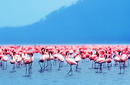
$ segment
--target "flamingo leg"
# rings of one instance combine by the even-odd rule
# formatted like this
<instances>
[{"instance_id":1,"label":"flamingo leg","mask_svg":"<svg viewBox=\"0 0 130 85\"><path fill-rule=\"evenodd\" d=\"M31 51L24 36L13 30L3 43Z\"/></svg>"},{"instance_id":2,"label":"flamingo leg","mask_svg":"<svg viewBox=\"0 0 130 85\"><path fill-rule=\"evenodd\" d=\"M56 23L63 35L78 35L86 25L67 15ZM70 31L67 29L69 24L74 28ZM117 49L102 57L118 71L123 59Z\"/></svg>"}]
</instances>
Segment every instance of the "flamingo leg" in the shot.
<instances>
[{"instance_id":1,"label":"flamingo leg","mask_svg":"<svg viewBox=\"0 0 130 85\"><path fill-rule=\"evenodd\" d=\"M107 67L109 68L109 63L107 63Z\"/></svg>"},{"instance_id":2,"label":"flamingo leg","mask_svg":"<svg viewBox=\"0 0 130 85\"><path fill-rule=\"evenodd\" d=\"M50 71L52 68L52 64L50 59Z\"/></svg>"},{"instance_id":3,"label":"flamingo leg","mask_svg":"<svg viewBox=\"0 0 130 85\"><path fill-rule=\"evenodd\" d=\"M86 58L86 62L89 62L88 58L87 60Z\"/></svg>"},{"instance_id":4,"label":"flamingo leg","mask_svg":"<svg viewBox=\"0 0 130 85\"><path fill-rule=\"evenodd\" d=\"M19 62L18 61L16 65L18 69L19 68L20 68L21 63Z\"/></svg>"},{"instance_id":5,"label":"flamingo leg","mask_svg":"<svg viewBox=\"0 0 130 85\"><path fill-rule=\"evenodd\" d=\"M93 60L92 62L92 69L93 67Z\"/></svg>"},{"instance_id":6,"label":"flamingo leg","mask_svg":"<svg viewBox=\"0 0 130 85\"><path fill-rule=\"evenodd\" d=\"M83 64L85 61L85 59L83 59L82 62Z\"/></svg>"},{"instance_id":7,"label":"flamingo leg","mask_svg":"<svg viewBox=\"0 0 130 85\"><path fill-rule=\"evenodd\" d=\"M15 70L15 64L13 64L13 68L12 68L14 72Z\"/></svg>"},{"instance_id":8,"label":"flamingo leg","mask_svg":"<svg viewBox=\"0 0 130 85\"><path fill-rule=\"evenodd\" d=\"M121 73L121 63L119 63L120 65L120 75Z\"/></svg>"},{"instance_id":9,"label":"flamingo leg","mask_svg":"<svg viewBox=\"0 0 130 85\"><path fill-rule=\"evenodd\" d=\"M40 72L41 72L43 68L39 60L38 64L39 63L41 70L40 68Z\"/></svg>"},{"instance_id":10,"label":"flamingo leg","mask_svg":"<svg viewBox=\"0 0 130 85\"><path fill-rule=\"evenodd\" d=\"M28 73L28 77L31 73L31 64L28 64L28 69L27 67Z\"/></svg>"},{"instance_id":11,"label":"flamingo leg","mask_svg":"<svg viewBox=\"0 0 130 85\"><path fill-rule=\"evenodd\" d=\"M54 58L53 65L56 65L56 60Z\"/></svg>"},{"instance_id":12,"label":"flamingo leg","mask_svg":"<svg viewBox=\"0 0 130 85\"><path fill-rule=\"evenodd\" d=\"M46 70L45 69L45 63L43 61L42 66L42 71Z\"/></svg>"},{"instance_id":13,"label":"flamingo leg","mask_svg":"<svg viewBox=\"0 0 130 85\"><path fill-rule=\"evenodd\" d=\"M64 62L60 61L59 62L59 66L58 70L60 70L62 66L62 63Z\"/></svg>"},{"instance_id":14,"label":"flamingo leg","mask_svg":"<svg viewBox=\"0 0 130 85\"><path fill-rule=\"evenodd\" d=\"M94 69L98 69L97 68L96 64L98 63L94 62Z\"/></svg>"},{"instance_id":15,"label":"flamingo leg","mask_svg":"<svg viewBox=\"0 0 130 85\"><path fill-rule=\"evenodd\" d=\"M99 67L100 63L97 63L98 65L96 73L98 73L98 70L100 66Z\"/></svg>"},{"instance_id":16,"label":"flamingo leg","mask_svg":"<svg viewBox=\"0 0 130 85\"><path fill-rule=\"evenodd\" d=\"M101 74L102 72L102 63L100 63L100 69L99 67Z\"/></svg>"},{"instance_id":17,"label":"flamingo leg","mask_svg":"<svg viewBox=\"0 0 130 85\"><path fill-rule=\"evenodd\" d=\"M70 65L70 69L68 73L66 74L71 75L72 75L72 65Z\"/></svg>"},{"instance_id":18,"label":"flamingo leg","mask_svg":"<svg viewBox=\"0 0 130 85\"><path fill-rule=\"evenodd\" d=\"M4 62L2 62L2 70L5 70L4 66Z\"/></svg>"},{"instance_id":19,"label":"flamingo leg","mask_svg":"<svg viewBox=\"0 0 130 85\"><path fill-rule=\"evenodd\" d=\"M115 62L115 66L119 65L118 64L116 60Z\"/></svg>"},{"instance_id":20,"label":"flamingo leg","mask_svg":"<svg viewBox=\"0 0 130 85\"><path fill-rule=\"evenodd\" d=\"M77 61L76 70L77 71L79 70L77 69L81 69L77 67L79 67L79 63Z\"/></svg>"},{"instance_id":21,"label":"flamingo leg","mask_svg":"<svg viewBox=\"0 0 130 85\"><path fill-rule=\"evenodd\" d=\"M2 61L0 59L0 67L2 67Z\"/></svg>"},{"instance_id":22,"label":"flamingo leg","mask_svg":"<svg viewBox=\"0 0 130 85\"><path fill-rule=\"evenodd\" d=\"M48 59L47 62L47 66L46 64L45 69L47 69L48 65Z\"/></svg>"},{"instance_id":23,"label":"flamingo leg","mask_svg":"<svg viewBox=\"0 0 130 85\"><path fill-rule=\"evenodd\" d=\"M111 63L111 68L112 66L112 61Z\"/></svg>"},{"instance_id":24,"label":"flamingo leg","mask_svg":"<svg viewBox=\"0 0 130 85\"><path fill-rule=\"evenodd\" d=\"M31 64L28 64L29 68L28 69L28 73L30 76L31 72Z\"/></svg>"},{"instance_id":25,"label":"flamingo leg","mask_svg":"<svg viewBox=\"0 0 130 85\"><path fill-rule=\"evenodd\" d=\"M29 74L32 74L32 63L30 63L29 66Z\"/></svg>"},{"instance_id":26,"label":"flamingo leg","mask_svg":"<svg viewBox=\"0 0 130 85\"><path fill-rule=\"evenodd\" d=\"M112 63L108 63L108 69L109 71L112 66Z\"/></svg>"},{"instance_id":27,"label":"flamingo leg","mask_svg":"<svg viewBox=\"0 0 130 85\"><path fill-rule=\"evenodd\" d=\"M129 65L129 58L128 60L128 67Z\"/></svg>"},{"instance_id":28,"label":"flamingo leg","mask_svg":"<svg viewBox=\"0 0 130 85\"><path fill-rule=\"evenodd\" d=\"M123 64L123 73L125 73L125 61Z\"/></svg>"},{"instance_id":29,"label":"flamingo leg","mask_svg":"<svg viewBox=\"0 0 130 85\"><path fill-rule=\"evenodd\" d=\"M25 64L26 70L25 74L27 75L27 64Z\"/></svg>"},{"instance_id":30,"label":"flamingo leg","mask_svg":"<svg viewBox=\"0 0 130 85\"><path fill-rule=\"evenodd\" d=\"M4 63L6 63L6 66L5 71L7 68L7 62Z\"/></svg>"},{"instance_id":31,"label":"flamingo leg","mask_svg":"<svg viewBox=\"0 0 130 85\"><path fill-rule=\"evenodd\" d=\"M59 61L59 64L58 71L60 71L61 65L61 61Z\"/></svg>"},{"instance_id":32,"label":"flamingo leg","mask_svg":"<svg viewBox=\"0 0 130 85\"><path fill-rule=\"evenodd\" d=\"M16 63L16 67L18 68L18 63Z\"/></svg>"},{"instance_id":33,"label":"flamingo leg","mask_svg":"<svg viewBox=\"0 0 130 85\"><path fill-rule=\"evenodd\" d=\"M2 64L2 71L3 69L3 64L4 66L3 62L1 62Z\"/></svg>"},{"instance_id":34,"label":"flamingo leg","mask_svg":"<svg viewBox=\"0 0 130 85\"><path fill-rule=\"evenodd\" d=\"M30 72L30 68L28 63L27 65L27 76L29 76Z\"/></svg>"}]
</instances>

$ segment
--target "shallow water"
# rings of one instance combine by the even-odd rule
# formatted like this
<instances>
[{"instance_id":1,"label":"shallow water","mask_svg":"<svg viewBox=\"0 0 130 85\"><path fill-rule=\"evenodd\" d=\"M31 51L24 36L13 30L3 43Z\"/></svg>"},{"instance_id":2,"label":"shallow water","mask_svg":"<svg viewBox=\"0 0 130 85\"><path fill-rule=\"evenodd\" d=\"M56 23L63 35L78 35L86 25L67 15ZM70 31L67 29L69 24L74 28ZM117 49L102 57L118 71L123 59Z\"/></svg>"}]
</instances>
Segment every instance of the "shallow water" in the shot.
<instances>
[{"instance_id":1,"label":"shallow water","mask_svg":"<svg viewBox=\"0 0 130 85\"><path fill-rule=\"evenodd\" d=\"M60 71L56 70L58 69L58 62L57 65L53 66L52 70L49 70L42 73L39 72L40 68L38 64L38 59L34 59L36 60L33 63L32 71L32 75L29 77L25 77L25 68L24 66L16 69L16 72L12 73L11 70L12 70L12 66L11 66L8 61L8 66L7 70L2 70L0 67L0 85L67 85L65 84L70 85L74 84L77 85L113 85L129 85L130 71L130 67L126 67L125 72L125 74L119 74L119 66L115 67L113 66L109 71L104 65L103 72L104 73L96 73L96 70L92 69L91 68L91 63L90 61L88 62L85 61L84 63L80 62L79 65L80 69L81 68L80 72L75 72L75 66L73 66L73 74L72 76L68 76L67 73L69 70L69 64L68 66L65 62L63 68L62 67Z\"/></svg>"}]
</instances>

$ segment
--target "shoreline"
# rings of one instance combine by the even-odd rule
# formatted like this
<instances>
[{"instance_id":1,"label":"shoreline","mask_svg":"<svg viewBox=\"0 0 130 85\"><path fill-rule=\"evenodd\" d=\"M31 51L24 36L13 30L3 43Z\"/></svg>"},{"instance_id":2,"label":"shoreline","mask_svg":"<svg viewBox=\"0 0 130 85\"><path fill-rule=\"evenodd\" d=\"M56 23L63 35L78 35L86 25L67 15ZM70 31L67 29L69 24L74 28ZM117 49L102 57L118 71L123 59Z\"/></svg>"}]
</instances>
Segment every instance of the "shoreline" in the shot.
<instances>
[{"instance_id":1,"label":"shoreline","mask_svg":"<svg viewBox=\"0 0 130 85\"><path fill-rule=\"evenodd\" d=\"M34 45L39 46L37 45L46 46L65 46L63 45L70 46L78 46L79 45L80 46L85 45L86 46L97 45L101 46L102 45L109 46L110 45L114 45L114 46L118 45L125 46L123 45L127 46L125 45L130 45L130 42L129 44L123 43L125 44L121 43L123 44L98 44L94 43L96 44L0 44L0 46L14 46L12 45L19 46L36 46Z\"/></svg>"}]
</instances>

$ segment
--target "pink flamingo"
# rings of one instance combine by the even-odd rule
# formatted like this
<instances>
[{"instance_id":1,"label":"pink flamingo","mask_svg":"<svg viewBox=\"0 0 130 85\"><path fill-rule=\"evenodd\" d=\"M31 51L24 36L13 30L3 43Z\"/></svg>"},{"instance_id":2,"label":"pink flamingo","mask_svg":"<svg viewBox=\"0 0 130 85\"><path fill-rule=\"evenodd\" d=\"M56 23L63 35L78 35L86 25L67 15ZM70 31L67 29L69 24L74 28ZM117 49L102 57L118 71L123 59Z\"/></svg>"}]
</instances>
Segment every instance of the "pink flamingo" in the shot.
<instances>
[{"instance_id":1,"label":"pink flamingo","mask_svg":"<svg viewBox=\"0 0 130 85\"><path fill-rule=\"evenodd\" d=\"M14 57L15 53L14 51L12 55L11 56L10 54L11 58L10 62L13 66L12 70L13 68L12 72L15 72L15 68L16 58Z\"/></svg>"},{"instance_id":2,"label":"pink flamingo","mask_svg":"<svg viewBox=\"0 0 130 85\"><path fill-rule=\"evenodd\" d=\"M58 53L53 55L54 59L59 61L59 66L58 70L60 70L62 66L63 61L64 63L64 59L63 55L58 52Z\"/></svg>"},{"instance_id":3,"label":"pink flamingo","mask_svg":"<svg viewBox=\"0 0 130 85\"><path fill-rule=\"evenodd\" d=\"M75 60L77 64L76 66L76 70L77 72L79 68L77 67L80 65L78 65L81 60L81 58L79 54L77 54L74 56L74 60Z\"/></svg>"},{"instance_id":4,"label":"pink flamingo","mask_svg":"<svg viewBox=\"0 0 130 85\"><path fill-rule=\"evenodd\" d=\"M45 62L47 59L49 55L45 54L45 52L42 52L42 56L40 58L39 63L41 70L40 68L40 72L43 72L45 69Z\"/></svg>"},{"instance_id":5,"label":"pink flamingo","mask_svg":"<svg viewBox=\"0 0 130 85\"><path fill-rule=\"evenodd\" d=\"M46 54L45 53L46 57L47 65L45 66L45 70L49 65L50 63L50 71L52 69L52 65L51 60L53 59L52 54L51 52L47 52L49 50L46 50ZM48 70L48 69L47 68L47 70Z\"/></svg>"},{"instance_id":6,"label":"pink flamingo","mask_svg":"<svg viewBox=\"0 0 130 85\"><path fill-rule=\"evenodd\" d=\"M123 63L123 74L125 71L125 64L128 59L128 56L126 54L122 54L120 58L120 62L119 60L120 66L120 75L121 73L121 67L122 69L121 63Z\"/></svg>"},{"instance_id":7,"label":"pink flamingo","mask_svg":"<svg viewBox=\"0 0 130 85\"><path fill-rule=\"evenodd\" d=\"M5 53L3 53L1 60L3 62L2 67L4 71L5 69L6 71L7 67L8 56L5 55ZM4 69L4 63L6 63L6 67Z\"/></svg>"},{"instance_id":8,"label":"pink flamingo","mask_svg":"<svg viewBox=\"0 0 130 85\"><path fill-rule=\"evenodd\" d=\"M70 69L68 73L69 75L73 75L72 74L73 69L72 71L72 65L77 65L77 62L73 59L70 57L70 53L66 52L66 57L65 58L66 62L70 65Z\"/></svg>"},{"instance_id":9,"label":"pink flamingo","mask_svg":"<svg viewBox=\"0 0 130 85\"><path fill-rule=\"evenodd\" d=\"M96 61L99 65L100 72L102 72L102 64L105 63L105 59L103 54L100 54L97 60ZM98 68L97 71L98 73Z\"/></svg>"},{"instance_id":10,"label":"pink flamingo","mask_svg":"<svg viewBox=\"0 0 130 85\"><path fill-rule=\"evenodd\" d=\"M17 65L18 69L22 64L22 59L21 54L17 54L16 56L15 54Z\"/></svg>"},{"instance_id":11,"label":"pink flamingo","mask_svg":"<svg viewBox=\"0 0 130 85\"><path fill-rule=\"evenodd\" d=\"M2 59L1 61L2 57L2 52L0 50L0 67L2 67Z\"/></svg>"},{"instance_id":12,"label":"pink flamingo","mask_svg":"<svg viewBox=\"0 0 130 85\"><path fill-rule=\"evenodd\" d=\"M110 70L110 68L112 65L112 54L109 53L105 55L107 56L105 61L107 64L108 69Z\"/></svg>"},{"instance_id":13,"label":"pink flamingo","mask_svg":"<svg viewBox=\"0 0 130 85\"><path fill-rule=\"evenodd\" d=\"M24 63L26 67L26 74L30 75L31 73L32 66L33 58L33 53L28 53L30 57L26 57L24 60Z\"/></svg>"}]
</instances>

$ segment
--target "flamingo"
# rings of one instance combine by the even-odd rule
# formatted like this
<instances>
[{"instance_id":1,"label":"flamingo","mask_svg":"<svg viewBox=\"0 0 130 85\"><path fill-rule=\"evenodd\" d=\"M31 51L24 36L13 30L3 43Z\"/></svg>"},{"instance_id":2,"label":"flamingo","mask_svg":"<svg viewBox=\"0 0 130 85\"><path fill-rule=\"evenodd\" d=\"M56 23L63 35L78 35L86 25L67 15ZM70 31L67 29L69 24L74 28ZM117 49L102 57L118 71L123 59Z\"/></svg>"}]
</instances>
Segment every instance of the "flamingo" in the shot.
<instances>
[{"instance_id":1,"label":"flamingo","mask_svg":"<svg viewBox=\"0 0 130 85\"><path fill-rule=\"evenodd\" d=\"M41 57L40 58L39 63L41 70L40 68L40 72L43 72L45 68L45 63L44 63L46 60L48 55L45 55L43 52Z\"/></svg>"},{"instance_id":2,"label":"flamingo","mask_svg":"<svg viewBox=\"0 0 130 85\"><path fill-rule=\"evenodd\" d=\"M110 58L108 58L104 61L108 63L107 64L108 69L110 69L110 66L112 66L112 59Z\"/></svg>"},{"instance_id":3,"label":"flamingo","mask_svg":"<svg viewBox=\"0 0 130 85\"><path fill-rule=\"evenodd\" d=\"M125 65L126 57L125 56L117 55L114 59L114 61L119 63L120 67L119 66L120 70L120 74L121 74L122 64L123 62L123 71L124 69L123 74L125 70Z\"/></svg>"},{"instance_id":4,"label":"flamingo","mask_svg":"<svg viewBox=\"0 0 130 85\"><path fill-rule=\"evenodd\" d=\"M13 65L12 70L12 72L15 72L15 68L16 58L15 56L16 52L11 53L13 54L10 53L11 59L10 58L10 63Z\"/></svg>"},{"instance_id":5,"label":"flamingo","mask_svg":"<svg viewBox=\"0 0 130 85\"><path fill-rule=\"evenodd\" d=\"M31 74L32 65L33 59L33 53L28 53L30 57L26 57L24 60L24 63L26 67L26 74L29 75Z\"/></svg>"},{"instance_id":6,"label":"flamingo","mask_svg":"<svg viewBox=\"0 0 130 85\"><path fill-rule=\"evenodd\" d=\"M128 54L128 67L129 65L130 55L130 51Z\"/></svg>"},{"instance_id":7,"label":"flamingo","mask_svg":"<svg viewBox=\"0 0 130 85\"><path fill-rule=\"evenodd\" d=\"M122 56L119 55L117 55L114 57L115 65L116 66L119 61L120 63L120 57Z\"/></svg>"},{"instance_id":8,"label":"flamingo","mask_svg":"<svg viewBox=\"0 0 130 85\"><path fill-rule=\"evenodd\" d=\"M81 62L83 63L87 57L86 56L84 51L80 51L80 56L83 61Z\"/></svg>"},{"instance_id":9,"label":"flamingo","mask_svg":"<svg viewBox=\"0 0 130 85\"><path fill-rule=\"evenodd\" d=\"M121 67L122 69L121 64L122 62L123 64L123 74L125 71L125 64L128 59L128 56L126 54L122 54L120 58L120 63L119 61L120 65L120 75L121 73Z\"/></svg>"},{"instance_id":10,"label":"flamingo","mask_svg":"<svg viewBox=\"0 0 130 85\"><path fill-rule=\"evenodd\" d=\"M72 68L72 65L77 65L77 62L73 59L70 57L70 53L67 52L66 55L65 59L68 64L70 65L70 69L68 73L66 74L72 75L72 70L73 72Z\"/></svg>"},{"instance_id":11,"label":"flamingo","mask_svg":"<svg viewBox=\"0 0 130 85\"><path fill-rule=\"evenodd\" d=\"M50 62L50 71L52 69L52 65L51 61L53 58L51 53L49 52L50 53L46 52L45 56L47 63L46 67L45 65L45 70L49 65ZM47 68L47 70L48 70L48 69Z\"/></svg>"},{"instance_id":12,"label":"flamingo","mask_svg":"<svg viewBox=\"0 0 130 85\"><path fill-rule=\"evenodd\" d=\"M89 58L90 61L92 61L92 68L93 66L93 61L95 64L95 69L97 63L99 65L98 70L100 70L101 73L102 71L102 64L107 63L108 69L109 71L110 64L112 67L112 60L114 60L116 66L116 63L119 63L120 73L122 73L122 69L124 70L123 73L125 72L126 63L127 61L130 57L130 47L126 46L117 46L111 45L113 46L96 45L95 47L93 46L65 46L67 45L61 46L62 45L56 46L21 46L17 46L13 45L15 46L0 46L0 61L3 63L0 63L0 64L4 70L5 68L5 63L7 65L8 59L10 57L11 57L10 62L13 66L12 70L13 69L15 69L15 64L20 66L23 61L26 68L26 73L29 74L31 73L33 58L33 53L40 53L43 55L40 57L39 63L41 68L41 70L43 70L49 66L49 63L51 66L49 67L52 67L51 60L58 61L59 63L59 67L58 69L59 71L62 66L62 64L66 59L66 62L70 65L70 69L68 73L68 74L72 74L72 69L73 65L76 65L76 71L78 68L79 62L83 59ZM43 54L42 53L43 51L45 53ZM6 66L6 67L7 70L7 66ZM9 54L10 56L8 56Z\"/></svg>"},{"instance_id":13,"label":"flamingo","mask_svg":"<svg viewBox=\"0 0 130 85\"><path fill-rule=\"evenodd\" d=\"M58 69L59 71L62 66L61 64L63 63L65 59L64 59L63 55L62 55L59 53L53 55L54 59L59 61L59 67Z\"/></svg>"},{"instance_id":14,"label":"flamingo","mask_svg":"<svg viewBox=\"0 0 130 85\"><path fill-rule=\"evenodd\" d=\"M78 69L78 64L81 60L81 58L79 54L77 54L74 56L74 60L75 60L77 64L76 67L76 71L78 71L79 67Z\"/></svg>"},{"instance_id":15,"label":"flamingo","mask_svg":"<svg viewBox=\"0 0 130 85\"><path fill-rule=\"evenodd\" d=\"M2 52L0 52L0 65L2 68L2 59L1 61L2 57Z\"/></svg>"},{"instance_id":16,"label":"flamingo","mask_svg":"<svg viewBox=\"0 0 130 85\"><path fill-rule=\"evenodd\" d=\"M96 61L99 65L100 72L102 72L102 64L105 63L105 59L103 54L100 54L98 59ZM98 73L98 68L97 71Z\"/></svg>"},{"instance_id":17,"label":"flamingo","mask_svg":"<svg viewBox=\"0 0 130 85\"><path fill-rule=\"evenodd\" d=\"M98 63L96 62L98 58L97 54L93 54L91 58L92 61L93 59L92 64L92 69L93 67L93 61L94 63L94 69L97 69L96 64Z\"/></svg>"},{"instance_id":18,"label":"flamingo","mask_svg":"<svg viewBox=\"0 0 130 85\"><path fill-rule=\"evenodd\" d=\"M3 53L1 60L3 62L2 67L3 70L6 70L7 68L7 66L8 56L5 55L5 53ZM6 63L6 67L4 69L4 63Z\"/></svg>"},{"instance_id":19,"label":"flamingo","mask_svg":"<svg viewBox=\"0 0 130 85\"><path fill-rule=\"evenodd\" d=\"M112 54L109 52L110 53L106 54L106 60L105 61L107 64L108 69L110 70L110 66L112 66Z\"/></svg>"},{"instance_id":20,"label":"flamingo","mask_svg":"<svg viewBox=\"0 0 130 85\"><path fill-rule=\"evenodd\" d=\"M95 62L94 64L95 67L93 68L96 68L96 63L95 61L97 60L97 55L95 54L89 56L90 61L92 61L92 69L93 67L93 62Z\"/></svg>"},{"instance_id":21,"label":"flamingo","mask_svg":"<svg viewBox=\"0 0 130 85\"><path fill-rule=\"evenodd\" d=\"M13 70L11 71L15 72L15 62L16 62L14 58L15 57L11 57L10 63L13 64L13 69L12 67Z\"/></svg>"},{"instance_id":22,"label":"flamingo","mask_svg":"<svg viewBox=\"0 0 130 85\"><path fill-rule=\"evenodd\" d=\"M15 54L17 65L17 67L21 67L19 66L23 63L21 63L22 61L22 57L21 56L17 54L16 56Z\"/></svg>"}]
</instances>

